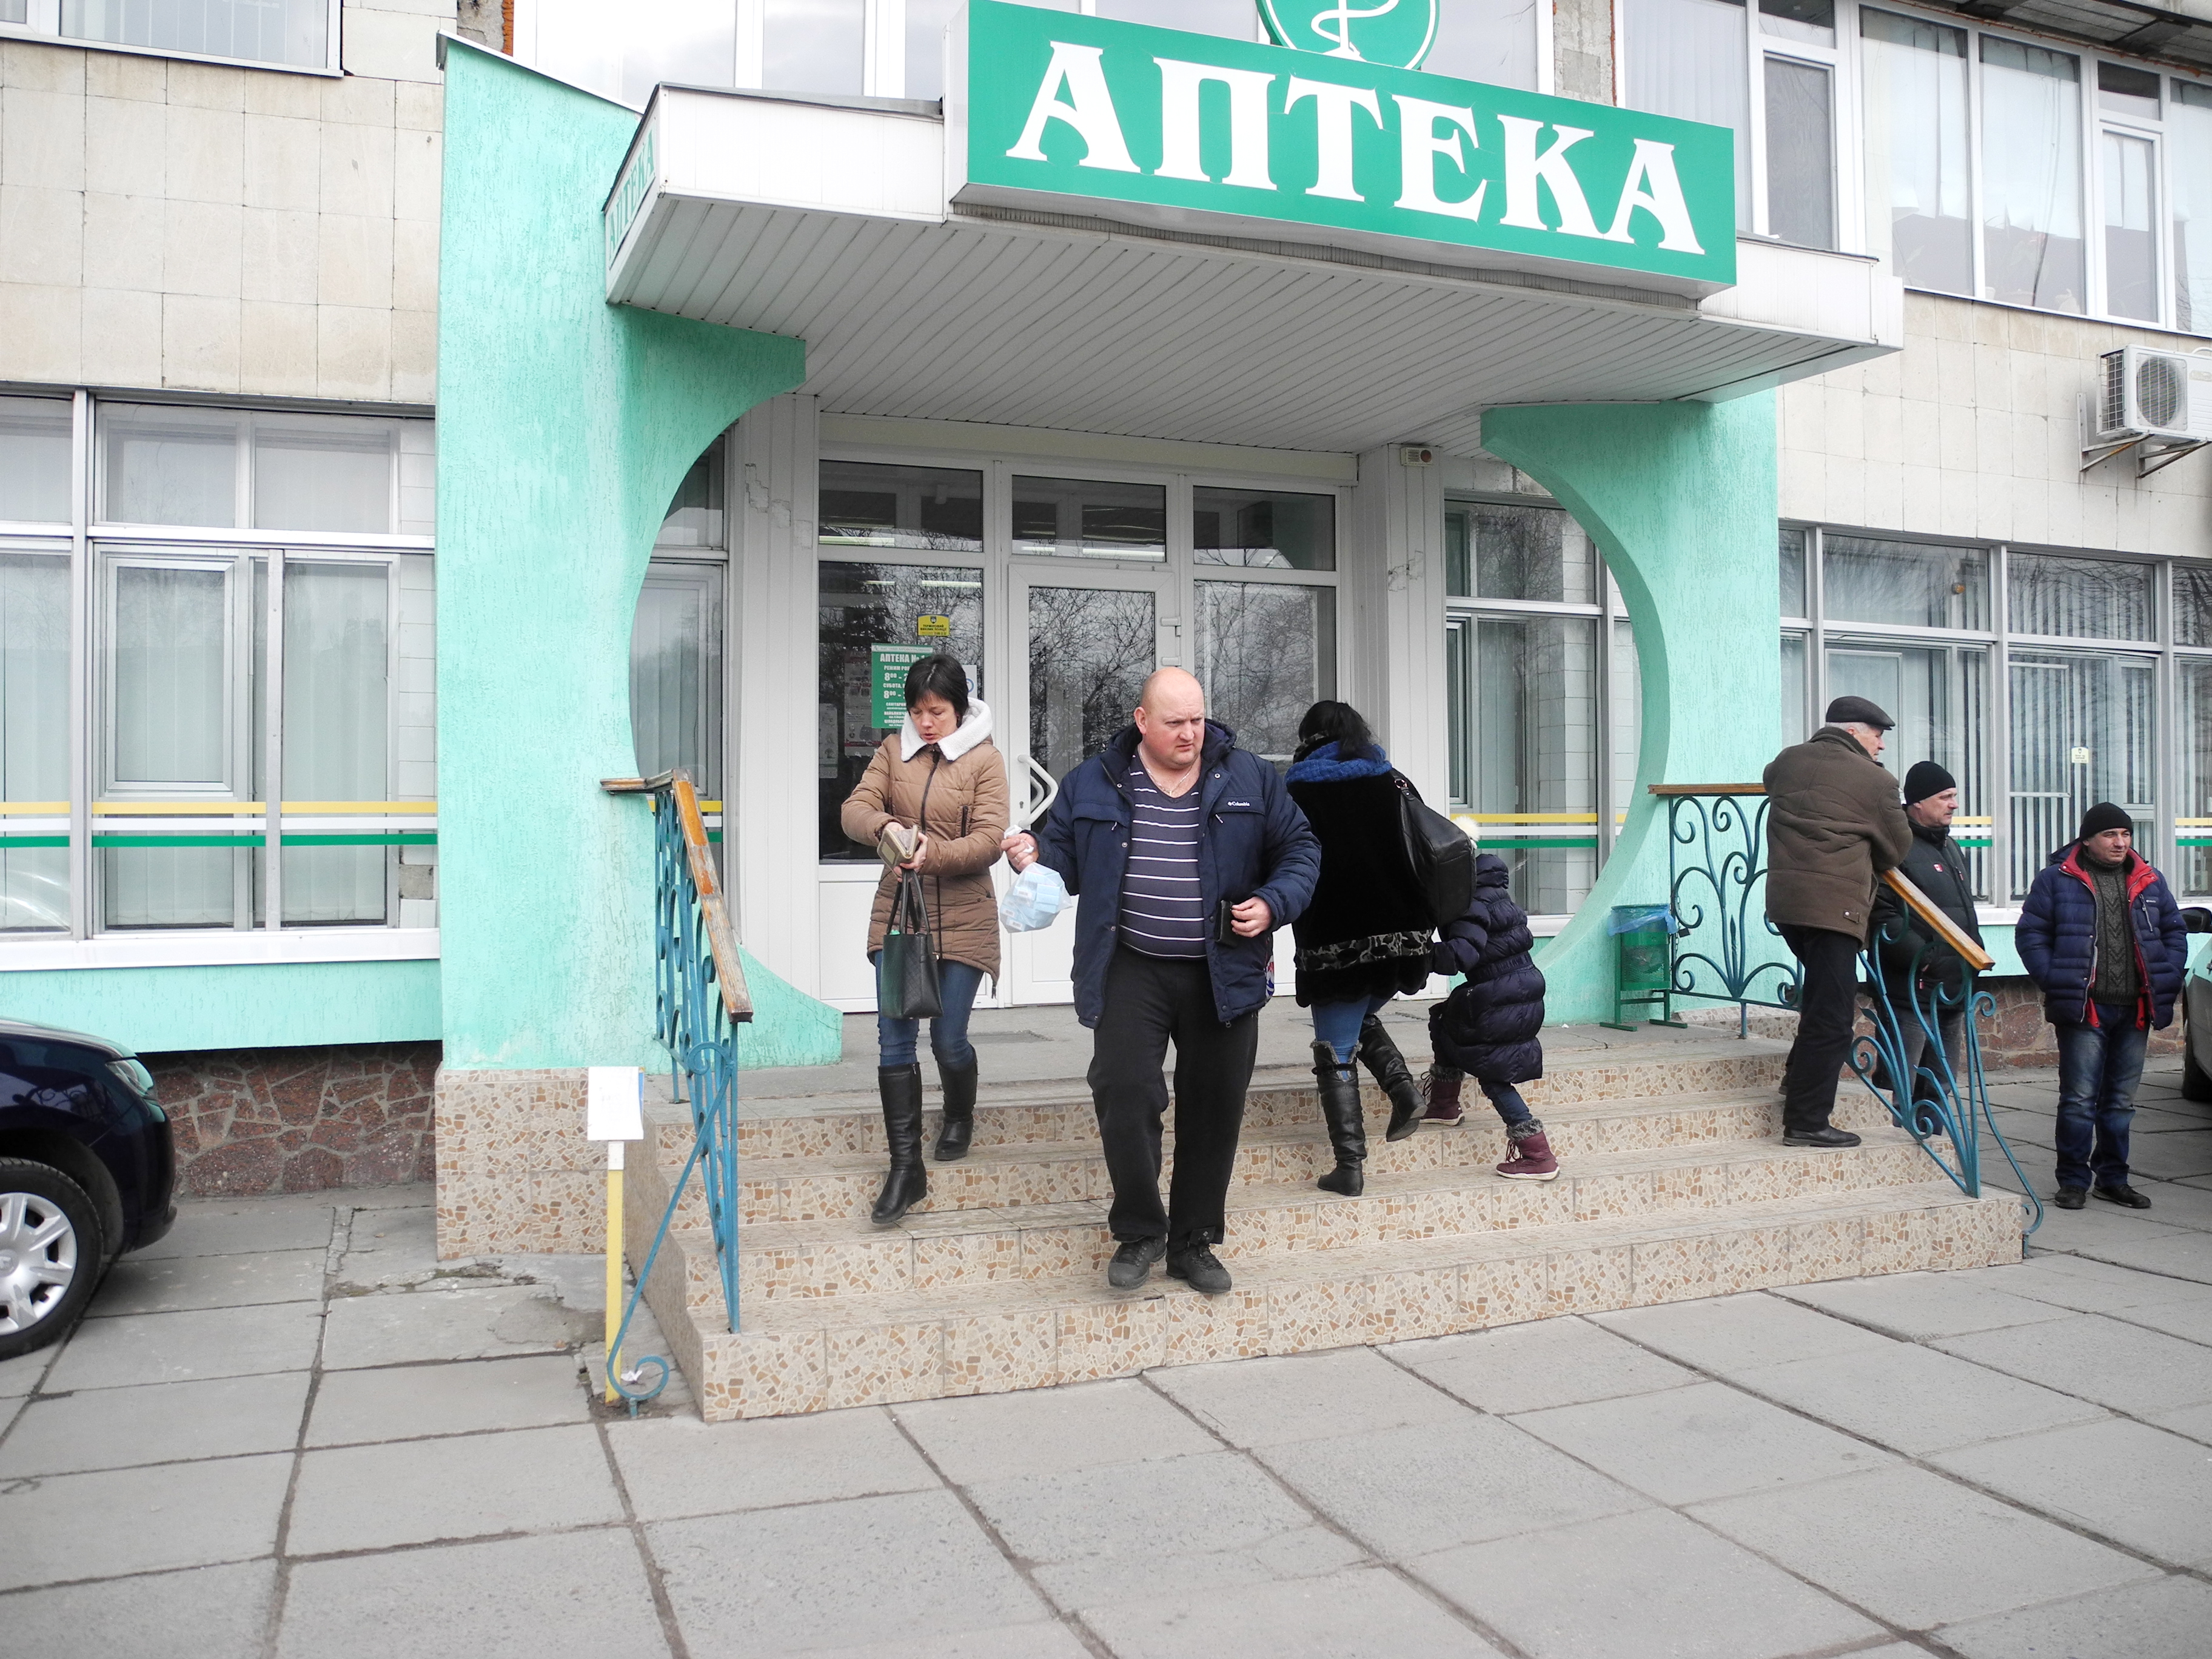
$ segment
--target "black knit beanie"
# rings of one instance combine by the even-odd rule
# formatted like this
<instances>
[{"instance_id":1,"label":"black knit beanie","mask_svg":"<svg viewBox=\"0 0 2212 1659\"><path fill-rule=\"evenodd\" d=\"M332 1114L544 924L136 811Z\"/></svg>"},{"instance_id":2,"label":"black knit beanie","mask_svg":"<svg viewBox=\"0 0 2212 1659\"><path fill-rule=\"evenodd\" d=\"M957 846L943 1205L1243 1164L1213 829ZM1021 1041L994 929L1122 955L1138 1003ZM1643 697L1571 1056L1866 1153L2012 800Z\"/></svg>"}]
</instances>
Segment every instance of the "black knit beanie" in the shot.
<instances>
[{"instance_id":1,"label":"black knit beanie","mask_svg":"<svg viewBox=\"0 0 2212 1659\"><path fill-rule=\"evenodd\" d=\"M2077 840L2086 840L2094 836L2111 830L2134 830L2134 820L2121 806L2106 802L2100 802L2088 808L2081 823Z\"/></svg>"},{"instance_id":2,"label":"black knit beanie","mask_svg":"<svg viewBox=\"0 0 2212 1659\"><path fill-rule=\"evenodd\" d=\"M1915 763L1908 769L1904 781L1904 802L1908 806L1932 796L1956 787L1955 778L1936 762L1924 760Z\"/></svg>"}]
</instances>

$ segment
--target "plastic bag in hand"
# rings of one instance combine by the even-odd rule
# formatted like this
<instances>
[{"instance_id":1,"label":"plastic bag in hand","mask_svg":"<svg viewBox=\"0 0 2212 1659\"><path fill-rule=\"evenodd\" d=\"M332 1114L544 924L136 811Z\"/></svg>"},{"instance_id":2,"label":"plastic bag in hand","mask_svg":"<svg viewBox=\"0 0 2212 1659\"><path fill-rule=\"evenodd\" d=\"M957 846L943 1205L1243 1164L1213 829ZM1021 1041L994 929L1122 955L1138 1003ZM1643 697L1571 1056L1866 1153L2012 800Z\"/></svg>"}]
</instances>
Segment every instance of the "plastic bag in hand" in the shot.
<instances>
[{"instance_id":1,"label":"plastic bag in hand","mask_svg":"<svg viewBox=\"0 0 2212 1659\"><path fill-rule=\"evenodd\" d=\"M1000 916L1004 926L1012 933L1034 931L1048 927L1067 905L1068 895L1062 878L1050 866L1037 861L1017 877L1000 902Z\"/></svg>"}]
</instances>

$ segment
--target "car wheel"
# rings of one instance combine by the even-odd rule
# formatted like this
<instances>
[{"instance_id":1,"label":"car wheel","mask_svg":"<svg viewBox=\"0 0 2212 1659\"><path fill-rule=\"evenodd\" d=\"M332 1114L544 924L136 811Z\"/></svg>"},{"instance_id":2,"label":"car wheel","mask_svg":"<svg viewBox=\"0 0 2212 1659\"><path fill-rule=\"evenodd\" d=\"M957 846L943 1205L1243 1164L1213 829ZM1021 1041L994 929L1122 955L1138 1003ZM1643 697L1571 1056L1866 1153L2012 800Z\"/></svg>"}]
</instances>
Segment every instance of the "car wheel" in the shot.
<instances>
[{"instance_id":1,"label":"car wheel","mask_svg":"<svg viewBox=\"0 0 2212 1659\"><path fill-rule=\"evenodd\" d=\"M13 1358L56 1341L75 1324L100 1280L106 1252L102 1225L94 1200L72 1178L49 1165L24 1160L0 1158L0 1359Z\"/></svg>"},{"instance_id":2,"label":"car wheel","mask_svg":"<svg viewBox=\"0 0 2212 1659\"><path fill-rule=\"evenodd\" d=\"M2181 1092L2185 1099L2197 1102L2212 1102L2212 1076L2199 1064L2192 1048L2185 1048Z\"/></svg>"}]
</instances>

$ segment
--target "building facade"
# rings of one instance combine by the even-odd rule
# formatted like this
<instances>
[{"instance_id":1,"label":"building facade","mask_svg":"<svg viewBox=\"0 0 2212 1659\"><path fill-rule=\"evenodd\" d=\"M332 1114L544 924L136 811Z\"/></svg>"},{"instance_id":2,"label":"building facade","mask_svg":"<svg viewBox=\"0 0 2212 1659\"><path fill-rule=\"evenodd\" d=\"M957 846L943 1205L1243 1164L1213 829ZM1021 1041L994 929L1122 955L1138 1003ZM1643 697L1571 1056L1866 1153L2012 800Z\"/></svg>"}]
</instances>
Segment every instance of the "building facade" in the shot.
<instances>
[{"instance_id":1,"label":"building facade","mask_svg":"<svg viewBox=\"0 0 2212 1659\"><path fill-rule=\"evenodd\" d=\"M434 1060L442 1218L453 1243L580 1239L594 1213L568 1103L587 1063L653 1062L647 825L599 779L686 763L708 798L763 1012L749 1049L763 1064L834 1054L836 1012L866 1009L869 857L836 834L835 805L896 715L884 690L905 660L941 645L967 661L1026 800L1103 739L1153 665L1189 665L1248 745L1279 757L1313 697L1358 702L1407 772L1505 858L1542 934L1557 1018L1596 1018L1610 988L1605 909L1664 896L1667 849L1649 785L1744 780L1841 692L1870 694L1901 718L1888 759L1939 758L1959 776L2000 974L2025 883L2088 801L2121 800L2179 893L2212 893L2212 541L2205 458L2144 443L2094 459L2103 355L2129 343L2189 356L2212 313L2212 35L2097 4L1986 22L1939 7L1802 0L1443 4L1419 71L1273 46L1250 0L1006 9L904 0L802 9L751 0L610 18L570 0L383 9L327 3L149 10L0 3L0 1010L112 1035L161 1057L204 1190L411 1177L431 1168ZM1066 930L1012 939L1000 1003L1067 1000Z\"/></svg>"}]
</instances>

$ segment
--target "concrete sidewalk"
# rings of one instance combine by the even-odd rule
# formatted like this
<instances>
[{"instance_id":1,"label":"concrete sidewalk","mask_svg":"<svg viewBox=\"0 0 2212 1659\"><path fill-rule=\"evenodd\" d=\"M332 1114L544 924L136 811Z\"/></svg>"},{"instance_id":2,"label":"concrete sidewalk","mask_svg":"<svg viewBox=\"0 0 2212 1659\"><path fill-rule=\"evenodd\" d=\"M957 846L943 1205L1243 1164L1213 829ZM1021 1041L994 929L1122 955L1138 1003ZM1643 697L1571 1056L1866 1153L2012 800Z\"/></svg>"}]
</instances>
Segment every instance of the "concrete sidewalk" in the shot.
<instances>
[{"instance_id":1,"label":"concrete sidewalk","mask_svg":"<svg viewBox=\"0 0 2212 1659\"><path fill-rule=\"evenodd\" d=\"M1401 1345L1149 1372L1133 1380L709 1427L676 1405L631 1422L596 1407L578 1373L599 1324L596 1257L434 1261L429 1192L418 1188L188 1205L171 1240L121 1264L67 1344L0 1367L0 1651L228 1656L862 1656L989 1659L1160 1656L1527 1655L1532 1659L1764 1659L1847 1653L2203 1659L2212 1613L2212 1110L2180 1101L2172 1067L2147 1075L2136 1128L2139 1179L2156 1208L2052 1212L2023 1265L1760 1292ZM2039 1189L2049 1184L2050 1078L2006 1077L1994 1092Z\"/></svg>"}]
</instances>

